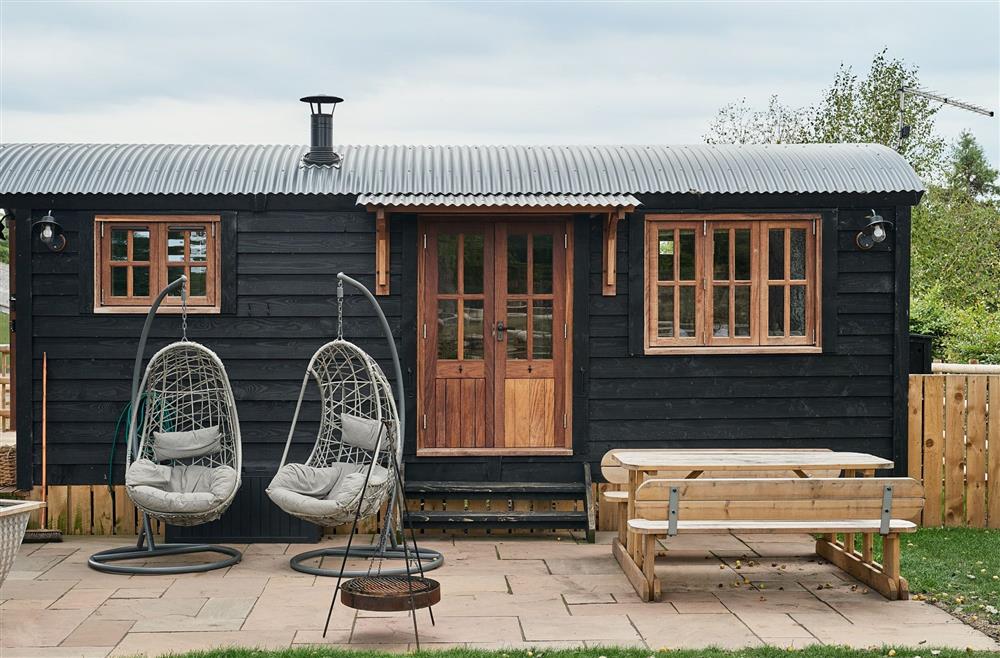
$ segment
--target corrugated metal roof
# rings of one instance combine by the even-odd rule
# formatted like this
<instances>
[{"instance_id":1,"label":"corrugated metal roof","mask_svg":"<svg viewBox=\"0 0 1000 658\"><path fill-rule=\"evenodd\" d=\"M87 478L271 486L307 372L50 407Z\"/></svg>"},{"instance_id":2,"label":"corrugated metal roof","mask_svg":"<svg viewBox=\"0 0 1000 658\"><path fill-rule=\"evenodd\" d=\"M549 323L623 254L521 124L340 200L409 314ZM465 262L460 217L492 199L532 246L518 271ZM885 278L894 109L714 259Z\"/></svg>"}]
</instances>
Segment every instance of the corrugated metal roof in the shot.
<instances>
[{"instance_id":1,"label":"corrugated metal roof","mask_svg":"<svg viewBox=\"0 0 1000 658\"><path fill-rule=\"evenodd\" d=\"M335 146L343 158L340 168L305 166L300 161L307 147L283 145L8 144L0 146L0 193L43 194L561 194L915 192L924 187L904 159L886 146L861 144L626 146Z\"/></svg>"},{"instance_id":2,"label":"corrugated metal roof","mask_svg":"<svg viewBox=\"0 0 1000 658\"><path fill-rule=\"evenodd\" d=\"M471 208L488 207L611 207L634 208L641 205L640 201L630 194L360 194L357 201L359 205L393 206L400 207L467 207Z\"/></svg>"}]
</instances>

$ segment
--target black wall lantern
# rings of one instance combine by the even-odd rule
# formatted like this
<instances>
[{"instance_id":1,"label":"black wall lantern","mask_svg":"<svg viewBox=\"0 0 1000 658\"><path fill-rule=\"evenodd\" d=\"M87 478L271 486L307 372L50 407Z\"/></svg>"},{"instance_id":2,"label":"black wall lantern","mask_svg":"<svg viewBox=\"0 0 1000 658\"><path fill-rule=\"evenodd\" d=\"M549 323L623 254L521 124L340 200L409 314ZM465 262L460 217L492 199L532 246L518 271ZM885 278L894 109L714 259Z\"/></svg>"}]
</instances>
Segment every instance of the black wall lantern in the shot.
<instances>
[{"instance_id":1,"label":"black wall lantern","mask_svg":"<svg viewBox=\"0 0 1000 658\"><path fill-rule=\"evenodd\" d=\"M875 244L883 242L887 236L887 228L894 226L893 222L885 219L872 210L870 216L865 217L869 222L856 236L855 241L858 248L862 250L870 250Z\"/></svg>"},{"instance_id":2,"label":"black wall lantern","mask_svg":"<svg viewBox=\"0 0 1000 658\"><path fill-rule=\"evenodd\" d=\"M41 228L39 236L42 243L52 252L60 252L65 249L67 242L62 226L56 221L51 210L45 216L40 219L33 222L32 226Z\"/></svg>"}]
</instances>

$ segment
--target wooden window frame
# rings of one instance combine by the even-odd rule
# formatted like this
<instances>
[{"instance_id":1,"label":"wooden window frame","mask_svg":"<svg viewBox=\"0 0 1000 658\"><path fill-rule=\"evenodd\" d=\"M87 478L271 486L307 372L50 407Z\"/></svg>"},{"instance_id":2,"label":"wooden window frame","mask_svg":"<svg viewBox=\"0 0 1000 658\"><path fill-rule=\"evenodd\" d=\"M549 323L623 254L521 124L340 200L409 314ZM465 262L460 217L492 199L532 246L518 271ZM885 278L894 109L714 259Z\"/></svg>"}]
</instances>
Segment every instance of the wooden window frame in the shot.
<instances>
[{"instance_id":1,"label":"wooden window frame","mask_svg":"<svg viewBox=\"0 0 1000 658\"><path fill-rule=\"evenodd\" d=\"M754 214L683 214L649 215L645 217L643 260L645 270L643 282L644 354L737 354L760 353L822 353L822 221L819 213L758 213ZM658 233L663 228L686 229L695 228L696 273L695 284L696 329L694 338L662 338L657 334L658 289L662 284L658 277ZM730 286L731 303L733 298L732 286L746 281L735 279L733 229L751 229L750 337L715 336L713 330L715 284ZM806 323L804 336L769 336L767 330L769 285L802 285L806 286ZM806 278L793 280L786 278L769 280L767 264L769 229L806 229ZM730 229L729 279L714 280L713 254L715 230ZM790 276L789 249L790 231L785 230L784 277ZM785 293L785 334L789 328L789 295ZM734 310L730 302L730 334L734 331ZM675 259L675 287L679 270L679 259ZM675 300L675 319L679 312Z\"/></svg>"},{"instance_id":2,"label":"wooden window frame","mask_svg":"<svg viewBox=\"0 0 1000 658\"><path fill-rule=\"evenodd\" d=\"M158 293L167 284L168 268L201 266L202 261L189 261L189 241L185 240L185 256L183 262L167 261L167 236L171 227L204 228L206 233L206 295L189 296L187 302L188 314L217 314L221 312L221 244L222 236L220 215L98 215L94 221L94 313L146 313ZM110 257L112 228L148 229L150 236L150 259L147 264L150 270L149 294L145 296L111 297L111 276L112 262ZM159 311L166 313L180 313L180 297L169 296L163 300ZM130 261L115 261L129 267L135 264ZM132 243L130 239L129 246L130 258Z\"/></svg>"}]
</instances>

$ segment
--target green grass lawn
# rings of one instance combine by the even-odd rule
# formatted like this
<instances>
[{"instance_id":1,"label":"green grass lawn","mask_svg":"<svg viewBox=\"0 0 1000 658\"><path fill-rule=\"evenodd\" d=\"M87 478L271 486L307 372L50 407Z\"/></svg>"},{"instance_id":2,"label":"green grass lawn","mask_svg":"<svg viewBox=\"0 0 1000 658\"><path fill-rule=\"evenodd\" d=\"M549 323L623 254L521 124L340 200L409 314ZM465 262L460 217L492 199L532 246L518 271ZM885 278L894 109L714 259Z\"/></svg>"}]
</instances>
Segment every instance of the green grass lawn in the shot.
<instances>
[{"instance_id":1,"label":"green grass lawn","mask_svg":"<svg viewBox=\"0 0 1000 658\"><path fill-rule=\"evenodd\" d=\"M839 647L815 646L797 650L769 647L729 651L709 649L701 650L654 651L638 649L600 648L588 649L547 651L509 650L492 651L465 649L456 649L405 654L370 651L357 651L326 648L307 648L276 651L241 649L229 649L181 654L186 658L394 658L402 655L414 655L438 658L555 658L681 658L786 658L791 654L804 658L885 658L890 655L899 658L985 658L989 657L996 658L996 654L984 651L944 650L939 651L924 647L917 650L898 647L879 650L858 650Z\"/></svg>"},{"instance_id":2,"label":"green grass lawn","mask_svg":"<svg viewBox=\"0 0 1000 658\"><path fill-rule=\"evenodd\" d=\"M937 603L996 637L1000 635L1000 530L988 530L965 528L923 528L914 533L903 536L901 552L901 573L908 581L913 598ZM881 542L877 536L874 547L877 558L881 560Z\"/></svg>"}]
</instances>

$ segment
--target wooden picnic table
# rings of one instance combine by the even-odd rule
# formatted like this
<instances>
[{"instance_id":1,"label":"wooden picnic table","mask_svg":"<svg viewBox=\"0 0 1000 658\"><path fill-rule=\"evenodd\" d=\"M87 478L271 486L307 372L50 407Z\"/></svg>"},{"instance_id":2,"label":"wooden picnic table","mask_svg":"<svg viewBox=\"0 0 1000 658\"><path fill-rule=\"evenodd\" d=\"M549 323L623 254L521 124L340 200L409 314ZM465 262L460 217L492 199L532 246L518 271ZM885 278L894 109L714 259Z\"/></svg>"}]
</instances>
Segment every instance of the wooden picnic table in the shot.
<instances>
[{"instance_id":1,"label":"wooden picnic table","mask_svg":"<svg viewBox=\"0 0 1000 658\"><path fill-rule=\"evenodd\" d=\"M893 468L894 462L866 453L803 449L652 449L618 450L613 451L612 460L628 472L627 519L635 518L636 490L648 474L655 474L659 477L671 476L685 478L697 478L706 471L717 472L724 471L738 478L741 473L784 472L792 471L800 477L809 477L812 470L840 470L844 477L874 476L876 470ZM633 532L627 532L625 550L638 563L642 564L642 557L638 555L641 545Z\"/></svg>"}]
</instances>

